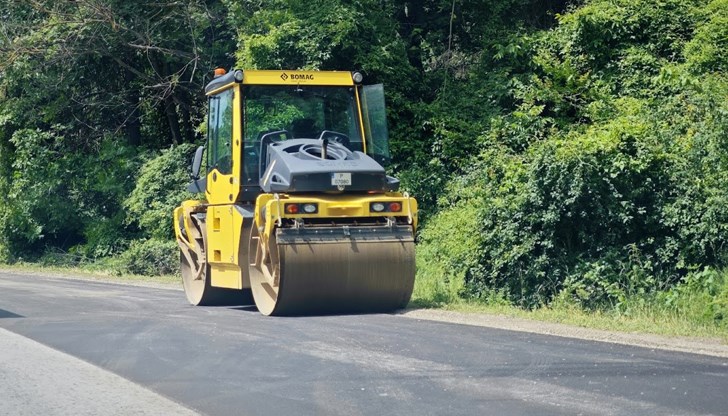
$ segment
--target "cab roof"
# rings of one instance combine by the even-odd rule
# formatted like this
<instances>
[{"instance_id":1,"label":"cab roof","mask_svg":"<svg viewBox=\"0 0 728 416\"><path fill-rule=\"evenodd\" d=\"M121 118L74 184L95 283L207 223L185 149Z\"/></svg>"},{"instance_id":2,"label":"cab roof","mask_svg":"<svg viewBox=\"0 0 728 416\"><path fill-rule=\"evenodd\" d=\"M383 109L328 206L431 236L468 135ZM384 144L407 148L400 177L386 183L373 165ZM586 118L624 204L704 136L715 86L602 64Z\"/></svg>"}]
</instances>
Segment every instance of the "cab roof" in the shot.
<instances>
[{"instance_id":1,"label":"cab roof","mask_svg":"<svg viewBox=\"0 0 728 416\"><path fill-rule=\"evenodd\" d=\"M237 71L241 71L243 75L243 79L242 84L251 85L305 85L328 86L353 86L354 82L352 76L352 72L344 71L303 71L281 70L237 70L233 69L224 75L215 78L206 86L205 91L207 94L211 93L232 83L236 82L235 75Z\"/></svg>"}]
</instances>

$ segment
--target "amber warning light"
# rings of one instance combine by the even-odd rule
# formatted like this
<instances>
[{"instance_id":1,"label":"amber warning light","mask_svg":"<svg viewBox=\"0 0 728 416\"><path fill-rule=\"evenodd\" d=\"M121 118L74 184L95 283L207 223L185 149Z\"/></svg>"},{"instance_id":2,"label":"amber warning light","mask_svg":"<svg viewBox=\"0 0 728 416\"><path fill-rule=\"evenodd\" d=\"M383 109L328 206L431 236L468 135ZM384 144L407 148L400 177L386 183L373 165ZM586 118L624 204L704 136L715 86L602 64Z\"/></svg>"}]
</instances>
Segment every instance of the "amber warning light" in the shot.
<instances>
[{"instance_id":1,"label":"amber warning light","mask_svg":"<svg viewBox=\"0 0 728 416\"><path fill-rule=\"evenodd\" d=\"M214 70L214 74L215 78L222 76L226 74L226 70L223 68L217 68Z\"/></svg>"}]
</instances>

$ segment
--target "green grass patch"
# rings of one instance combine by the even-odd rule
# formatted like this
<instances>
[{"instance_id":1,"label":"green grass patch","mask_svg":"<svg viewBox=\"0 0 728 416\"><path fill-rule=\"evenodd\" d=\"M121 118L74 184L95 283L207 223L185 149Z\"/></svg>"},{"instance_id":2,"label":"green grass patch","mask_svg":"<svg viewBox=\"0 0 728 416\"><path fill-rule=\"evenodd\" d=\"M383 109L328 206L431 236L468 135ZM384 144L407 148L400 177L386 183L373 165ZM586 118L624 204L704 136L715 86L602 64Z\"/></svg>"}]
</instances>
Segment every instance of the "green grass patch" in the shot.
<instances>
[{"instance_id":1,"label":"green grass patch","mask_svg":"<svg viewBox=\"0 0 728 416\"><path fill-rule=\"evenodd\" d=\"M552 307L543 307L532 310L525 310L511 305L495 305L474 301L463 301L435 306L431 304L424 304L415 299L409 306L441 309L467 313L485 313L545 322L572 325L586 328L633 333L657 334L656 335L719 339L723 343L728 344L728 331L715 325L693 320L674 312L670 312L652 307L646 307L633 311L628 315L614 311L602 310L586 311L576 307L571 308L562 306Z\"/></svg>"},{"instance_id":2,"label":"green grass patch","mask_svg":"<svg viewBox=\"0 0 728 416\"><path fill-rule=\"evenodd\" d=\"M148 276L135 274L123 273L118 272L118 269L110 268L107 264L101 263L87 264L80 266L56 266L40 265L36 263L16 263L12 264L0 264L0 271L22 274L49 276L121 283L142 283L160 285L174 287L181 287L181 278L177 275L169 275Z\"/></svg>"},{"instance_id":3,"label":"green grass patch","mask_svg":"<svg viewBox=\"0 0 728 416\"><path fill-rule=\"evenodd\" d=\"M433 285L431 276L416 282L416 287L410 307L439 309L470 313L486 313L545 322L573 325L588 328L633 333L640 333L673 336L717 339L728 345L728 271L716 271L708 269L689 275L670 290L644 295L627 296L621 303L586 309L576 298L564 292L548 305L530 309L524 309L513 305L498 293L486 294L476 299L469 299L435 296L430 289Z\"/></svg>"}]
</instances>

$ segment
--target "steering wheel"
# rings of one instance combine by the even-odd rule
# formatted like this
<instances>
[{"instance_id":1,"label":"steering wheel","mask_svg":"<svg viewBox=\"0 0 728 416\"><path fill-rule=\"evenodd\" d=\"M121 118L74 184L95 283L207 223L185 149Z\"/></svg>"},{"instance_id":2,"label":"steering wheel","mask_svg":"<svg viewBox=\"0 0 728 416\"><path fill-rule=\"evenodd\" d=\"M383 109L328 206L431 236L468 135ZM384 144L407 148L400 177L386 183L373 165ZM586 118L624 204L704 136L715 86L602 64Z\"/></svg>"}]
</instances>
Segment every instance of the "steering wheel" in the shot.
<instances>
[{"instance_id":1,"label":"steering wheel","mask_svg":"<svg viewBox=\"0 0 728 416\"><path fill-rule=\"evenodd\" d=\"M345 134L335 131L325 130L320 133L318 140L328 139L330 143L336 143L340 144L344 146L348 149L350 149L350 141L349 137Z\"/></svg>"}]
</instances>

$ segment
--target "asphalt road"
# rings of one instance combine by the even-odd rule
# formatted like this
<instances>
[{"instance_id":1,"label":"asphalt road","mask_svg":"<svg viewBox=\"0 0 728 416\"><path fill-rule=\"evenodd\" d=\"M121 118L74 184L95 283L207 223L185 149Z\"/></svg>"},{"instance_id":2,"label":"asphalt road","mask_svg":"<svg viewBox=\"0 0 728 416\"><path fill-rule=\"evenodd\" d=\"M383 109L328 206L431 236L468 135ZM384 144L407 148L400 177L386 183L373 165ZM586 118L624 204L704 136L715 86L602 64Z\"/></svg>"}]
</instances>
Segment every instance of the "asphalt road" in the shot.
<instances>
[{"instance_id":1,"label":"asphalt road","mask_svg":"<svg viewBox=\"0 0 728 416\"><path fill-rule=\"evenodd\" d=\"M0 327L136 383L154 395L139 398L141 408L155 406L155 396L208 415L650 415L728 415L728 359L437 322L415 320L394 315L367 315L278 318L263 317L252 307L191 307L180 291L91 282L0 274ZM20 387L31 378L16 374L9 382ZM0 375L12 374L0 361ZM0 390L0 414L4 414Z\"/></svg>"}]
</instances>

